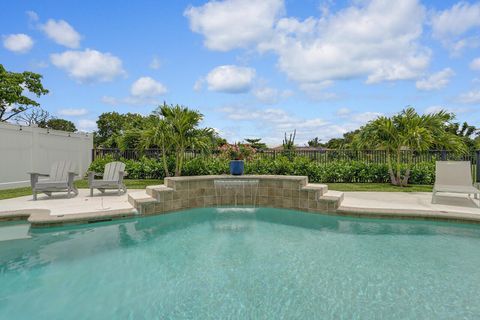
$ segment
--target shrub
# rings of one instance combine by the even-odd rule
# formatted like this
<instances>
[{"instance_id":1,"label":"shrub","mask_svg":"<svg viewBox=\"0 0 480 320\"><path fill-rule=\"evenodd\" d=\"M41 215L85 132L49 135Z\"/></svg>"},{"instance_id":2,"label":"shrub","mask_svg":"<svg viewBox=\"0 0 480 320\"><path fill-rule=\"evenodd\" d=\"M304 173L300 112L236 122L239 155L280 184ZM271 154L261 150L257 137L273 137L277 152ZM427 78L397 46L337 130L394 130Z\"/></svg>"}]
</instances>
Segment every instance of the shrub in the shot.
<instances>
[{"instance_id":1,"label":"shrub","mask_svg":"<svg viewBox=\"0 0 480 320\"><path fill-rule=\"evenodd\" d=\"M255 158L245 163L245 174L276 175L297 175L308 176L310 182L327 183L337 182L358 183L366 182L379 183L385 183L390 181L387 164L368 163L360 161L337 161L325 163L317 162L306 157L295 157L291 159L285 156L279 156L274 159L264 158ZM229 160L223 157L199 156L195 158L186 160L183 169L183 175L187 176L200 175L220 175L229 173ZM140 160L131 160L119 159L126 163L127 178L134 179L164 179L163 165L161 159L151 159L143 156ZM411 167L410 184L433 184L435 176L435 162L420 162ZM102 172L106 163L115 160L111 155L94 160L88 169L97 172ZM169 167L173 172L174 164L174 158L168 158ZM402 173L406 172L406 165L401 165Z\"/></svg>"}]
</instances>

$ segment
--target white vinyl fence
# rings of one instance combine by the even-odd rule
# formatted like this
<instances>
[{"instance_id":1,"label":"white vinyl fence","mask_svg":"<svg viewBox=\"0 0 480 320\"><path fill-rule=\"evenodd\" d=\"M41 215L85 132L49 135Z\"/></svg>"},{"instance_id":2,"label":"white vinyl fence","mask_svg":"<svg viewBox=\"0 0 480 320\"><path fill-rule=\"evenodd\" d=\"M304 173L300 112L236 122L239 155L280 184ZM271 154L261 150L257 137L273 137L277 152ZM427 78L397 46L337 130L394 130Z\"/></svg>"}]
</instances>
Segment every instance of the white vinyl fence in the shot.
<instances>
[{"instance_id":1,"label":"white vinyl fence","mask_svg":"<svg viewBox=\"0 0 480 320\"><path fill-rule=\"evenodd\" d=\"M61 160L70 160L75 163L79 177L83 176L90 165L91 159L91 151L93 147L93 135L89 133L72 133L46 129L35 127L28 127L6 123L0 123L0 189L27 186L30 184L29 172L49 173L51 164L56 161Z\"/></svg>"}]
</instances>

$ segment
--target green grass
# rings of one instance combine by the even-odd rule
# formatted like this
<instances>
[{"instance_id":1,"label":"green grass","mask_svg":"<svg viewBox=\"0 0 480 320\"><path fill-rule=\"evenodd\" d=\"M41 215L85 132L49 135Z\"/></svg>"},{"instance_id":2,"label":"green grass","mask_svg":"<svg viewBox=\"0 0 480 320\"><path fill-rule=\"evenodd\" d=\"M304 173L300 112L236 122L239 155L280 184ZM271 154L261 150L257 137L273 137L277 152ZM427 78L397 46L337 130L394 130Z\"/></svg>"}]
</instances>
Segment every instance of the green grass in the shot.
<instances>
[{"instance_id":1,"label":"green grass","mask_svg":"<svg viewBox=\"0 0 480 320\"><path fill-rule=\"evenodd\" d=\"M24 188L20 188L10 189L0 190L0 200L12 198L14 198L27 195L32 194L31 189L30 187L22 187Z\"/></svg>"},{"instance_id":2,"label":"green grass","mask_svg":"<svg viewBox=\"0 0 480 320\"><path fill-rule=\"evenodd\" d=\"M414 185L406 187L397 187L387 183L328 183L328 189L340 191L366 191L389 192L432 192L432 186L428 185ZM149 179L142 180L132 179L126 179L125 183L128 189L143 189L150 185L156 185L163 184L163 180ZM18 197L22 196L31 195L31 188L29 187L1 190L0 191L0 200ZM76 188L88 188L88 180L80 180L75 182Z\"/></svg>"},{"instance_id":3,"label":"green grass","mask_svg":"<svg viewBox=\"0 0 480 320\"><path fill-rule=\"evenodd\" d=\"M432 185L413 185L406 187L402 187L394 186L388 183L328 183L328 188L332 190L343 191L365 191L388 192L432 192Z\"/></svg>"},{"instance_id":4,"label":"green grass","mask_svg":"<svg viewBox=\"0 0 480 320\"><path fill-rule=\"evenodd\" d=\"M146 186L163 184L163 180L149 179L142 180L130 179L124 179L127 189L145 189ZM14 198L33 194L30 187L25 187L21 188L0 190L0 200ZM79 188L88 188L88 180L79 180L74 183Z\"/></svg>"}]
</instances>

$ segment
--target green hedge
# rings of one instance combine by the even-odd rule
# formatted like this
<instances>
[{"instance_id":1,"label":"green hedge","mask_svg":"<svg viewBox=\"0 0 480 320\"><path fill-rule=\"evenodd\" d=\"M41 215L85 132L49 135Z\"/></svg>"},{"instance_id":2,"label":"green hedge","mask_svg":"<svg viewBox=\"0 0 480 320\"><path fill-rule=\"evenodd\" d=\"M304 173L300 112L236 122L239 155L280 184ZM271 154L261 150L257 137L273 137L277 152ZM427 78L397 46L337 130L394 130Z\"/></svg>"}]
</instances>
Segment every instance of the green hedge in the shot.
<instances>
[{"instance_id":1,"label":"green hedge","mask_svg":"<svg viewBox=\"0 0 480 320\"><path fill-rule=\"evenodd\" d=\"M309 176L309 181L326 183L339 182L367 182L382 183L389 182L388 168L386 164L365 163L360 161L340 161L323 164L316 162L304 157L296 157L292 159L280 156L274 159L257 159L247 162L245 166L246 174L300 175ZM199 175L229 174L229 161L213 157L198 157L185 162L182 174L186 176ZM164 173L162 161L145 157L138 160L120 160L126 163L126 170L130 179L164 179ZM410 184L433 184L435 173L435 162L423 162L415 165L411 171ZM97 159L90 165L90 170L101 173L106 163L114 160L110 157ZM174 171L174 159L168 159L170 173ZM405 165L401 166L405 171Z\"/></svg>"}]
</instances>

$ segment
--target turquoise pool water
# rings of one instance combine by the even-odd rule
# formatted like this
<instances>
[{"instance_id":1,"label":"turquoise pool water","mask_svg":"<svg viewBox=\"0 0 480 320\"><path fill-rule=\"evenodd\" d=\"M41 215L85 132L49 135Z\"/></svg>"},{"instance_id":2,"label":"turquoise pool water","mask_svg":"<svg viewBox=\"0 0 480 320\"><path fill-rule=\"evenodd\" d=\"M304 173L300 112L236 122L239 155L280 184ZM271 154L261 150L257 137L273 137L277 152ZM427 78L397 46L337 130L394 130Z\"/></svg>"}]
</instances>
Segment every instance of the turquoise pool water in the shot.
<instances>
[{"instance_id":1,"label":"turquoise pool water","mask_svg":"<svg viewBox=\"0 0 480 320\"><path fill-rule=\"evenodd\" d=\"M166 215L118 222L54 229L31 234L32 238L0 242L0 319L476 319L480 318L480 227L442 223L359 219L317 215L278 209L258 209L254 211L197 209Z\"/></svg>"}]
</instances>

